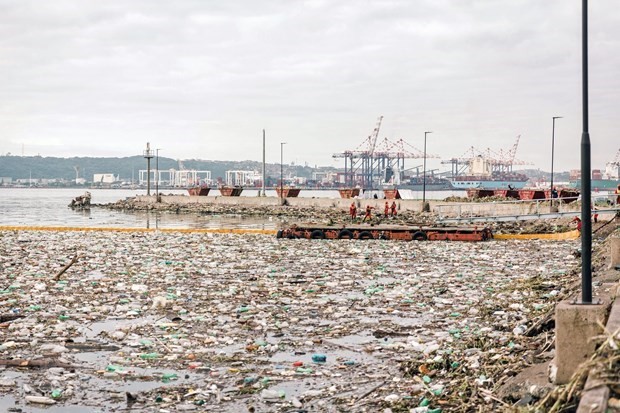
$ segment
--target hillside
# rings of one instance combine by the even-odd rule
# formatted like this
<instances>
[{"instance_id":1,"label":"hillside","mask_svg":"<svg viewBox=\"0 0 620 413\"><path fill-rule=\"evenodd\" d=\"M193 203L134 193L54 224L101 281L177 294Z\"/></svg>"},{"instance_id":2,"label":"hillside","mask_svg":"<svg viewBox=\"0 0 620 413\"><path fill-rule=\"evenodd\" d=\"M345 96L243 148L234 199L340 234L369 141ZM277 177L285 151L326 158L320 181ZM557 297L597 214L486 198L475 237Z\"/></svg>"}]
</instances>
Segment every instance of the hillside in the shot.
<instances>
[{"instance_id":1,"label":"hillside","mask_svg":"<svg viewBox=\"0 0 620 413\"><path fill-rule=\"evenodd\" d=\"M121 181L137 180L139 175L138 171L147 169L147 162L143 157L137 156L118 158L77 157L66 158L31 156L0 156L0 177L9 177L14 180L21 179L49 179L76 180L76 167L80 178L84 178L88 181L92 181L94 174L109 173L119 176ZM255 161L216 161L191 159L181 161L185 169L208 170L214 179L225 177L225 170L249 170L262 171L262 163ZM314 168L294 165L284 165L283 170L285 175L301 176L311 178ZM159 156L159 170L176 169L181 169L177 160ZM268 176L280 176L280 164L266 164L266 172ZM156 160L151 159L151 168L155 170ZM322 170L333 168L318 168Z\"/></svg>"}]
</instances>

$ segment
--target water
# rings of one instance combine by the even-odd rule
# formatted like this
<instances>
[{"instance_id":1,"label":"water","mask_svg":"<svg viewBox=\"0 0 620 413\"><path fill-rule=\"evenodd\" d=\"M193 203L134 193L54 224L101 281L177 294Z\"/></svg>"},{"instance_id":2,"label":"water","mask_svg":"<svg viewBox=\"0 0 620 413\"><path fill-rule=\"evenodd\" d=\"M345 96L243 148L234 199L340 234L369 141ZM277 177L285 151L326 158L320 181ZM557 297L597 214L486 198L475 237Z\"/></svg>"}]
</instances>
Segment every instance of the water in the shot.
<instances>
[{"instance_id":1,"label":"water","mask_svg":"<svg viewBox=\"0 0 620 413\"><path fill-rule=\"evenodd\" d=\"M113 228L230 228L275 229L278 223L267 217L250 217L239 215L218 215L178 214L147 212L123 212L94 207L89 210L73 210L67 206L73 198L84 194L85 189L75 188L1 188L0 193L0 226L41 226ZM116 189L87 189L91 194L91 204L106 204L138 195L146 195L146 190ZM302 190L298 196L313 198L339 198L338 190ZM426 191L426 199L443 199L452 195L463 196L463 191ZM403 190L402 196L406 199L421 199L422 195L421 191ZM188 195L184 189L163 189L159 192L163 194ZM258 196L259 189L244 190L241 196L251 197ZM266 196L277 196L275 190L266 190ZM378 197L383 198L382 191L375 191ZM371 192L366 196L371 196L375 193ZM217 196L219 191L213 190Z\"/></svg>"},{"instance_id":2,"label":"water","mask_svg":"<svg viewBox=\"0 0 620 413\"><path fill-rule=\"evenodd\" d=\"M277 223L266 218L256 217L246 217L239 215L217 215L201 216L197 214L175 214L140 211L132 212L114 211L94 206L89 210L73 210L67 206L73 198L84 194L85 190L80 189L32 188L2 188L0 192L0 226L70 227L117 228L234 228L275 229ZM119 189L89 189L92 204L106 204L138 195L146 195L146 191ZM165 190L160 193L182 195L187 194L186 190Z\"/></svg>"}]
</instances>

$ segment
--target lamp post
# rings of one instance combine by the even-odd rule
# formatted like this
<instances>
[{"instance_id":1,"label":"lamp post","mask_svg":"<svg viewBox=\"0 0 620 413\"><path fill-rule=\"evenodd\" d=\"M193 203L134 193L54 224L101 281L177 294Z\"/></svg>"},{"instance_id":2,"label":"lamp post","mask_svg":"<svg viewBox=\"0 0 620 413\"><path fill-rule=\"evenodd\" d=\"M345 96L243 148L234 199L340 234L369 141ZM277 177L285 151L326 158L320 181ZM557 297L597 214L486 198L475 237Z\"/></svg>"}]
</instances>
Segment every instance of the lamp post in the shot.
<instances>
[{"instance_id":1,"label":"lamp post","mask_svg":"<svg viewBox=\"0 0 620 413\"><path fill-rule=\"evenodd\" d=\"M159 191L158 193L159 176L159 172L158 161L160 148L156 148L156 178L155 176L156 184L156 202L160 202Z\"/></svg>"},{"instance_id":2,"label":"lamp post","mask_svg":"<svg viewBox=\"0 0 620 413\"><path fill-rule=\"evenodd\" d=\"M281 147L281 151L280 168L280 196L282 199L284 194L283 191L283 147L286 143L287 142L282 142L280 143Z\"/></svg>"},{"instance_id":3,"label":"lamp post","mask_svg":"<svg viewBox=\"0 0 620 413\"><path fill-rule=\"evenodd\" d=\"M423 199L422 210L424 213L426 205L425 199L426 179L426 152L427 134L433 133L430 131L425 131L424 134L424 150L423 171Z\"/></svg>"},{"instance_id":4,"label":"lamp post","mask_svg":"<svg viewBox=\"0 0 620 413\"><path fill-rule=\"evenodd\" d=\"M588 42L587 32L588 28L587 21L587 0L582 0L582 105L583 127L581 139L581 212L582 230L581 234L582 256L582 263L581 267L582 279L582 304L592 304L592 270L591 266L592 244L591 201L591 148L589 132L588 99Z\"/></svg>"},{"instance_id":5,"label":"lamp post","mask_svg":"<svg viewBox=\"0 0 620 413\"><path fill-rule=\"evenodd\" d=\"M554 188L553 184L554 164L554 139L555 123L556 119L558 119L563 118L560 116L556 116L552 118L552 134L551 167L550 187L551 203L551 208L553 208L553 204L554 200L553 193Z\"/></svg>"},{"instance_id":6,"label":"lamp post","mask_svg":"<svg viewBox=\"0 0 620 413\"><path fill-rule=\"evenodd\" d=\"M147 196L150 196L150 162L153 157L153 152L150 148L150 144L151 143L147 142L146 150L143 153L143 157L148 160L147 161Z\"/></svg>"},{"instance_id":7,"label":"lamp post","mask_svg":"<svg viewBox=\"0 0 620 413\"><path fill-rule=\"evenodd\" d=\"M258 194L262 196L264 197L266 196L265 189L266 173L265 152L265 129L263 129L263 152L262 173L262 195L260 193Z\"/></svg>"}]
</instances>

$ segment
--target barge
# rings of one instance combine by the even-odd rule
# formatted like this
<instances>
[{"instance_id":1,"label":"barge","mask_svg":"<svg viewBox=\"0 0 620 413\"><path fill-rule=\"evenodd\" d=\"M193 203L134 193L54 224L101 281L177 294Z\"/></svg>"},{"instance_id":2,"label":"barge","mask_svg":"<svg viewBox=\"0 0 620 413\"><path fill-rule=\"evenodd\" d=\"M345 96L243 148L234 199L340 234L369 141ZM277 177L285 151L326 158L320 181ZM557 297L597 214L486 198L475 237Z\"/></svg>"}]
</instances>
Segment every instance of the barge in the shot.
<instances>
[{"instance_id":1,"label":"barge","mask_svg":"<svg viewBox=\"0 0 620 413\"><path fill-rule=\"evenodd\" d=\"M464 241L474 242L479 241L484 241L494 238L490 228L468 227L444 227L388 225L366 225L362 224L338 227L315 224L299 224L278 231L276 237L291 239L303 238L308 239L351 239L364 240L379 239L383 240L422 241L431 240Z\"/></svg>"},{"instance_id":2,"label":"barge","mask_svg":"<svg viewBox=\"0 0 620 413\"><path fill-rule=\"evenodd\" d=\"M338 190L339 193L341 198L346 199L354 198L360 195L360 188L342 188Z\"/></svg>"},{"instance_id":3,"label":"barge","mask_svg":"<svg viewBox=\"0 0 620 413\"><path fill-rule=\"evenodd\" d=\"M209 193L211 188L206 185L198 185L193 187L187 188L187 190L190 196L208 196Z\"/></svg>"},{"instance_id":4,"label":"barge","mask_svg":"<svg viewBox=\"0 0 620 413\"><path fill-rule=\"evenodd\" d=\"M220 186L219 189L221 195L224 196L232 197L236 197L240 196L243 190L243 187L237 186Z\"/></svg>"},{"instance_id":5,"label":"barge","mask_svg":"<svg viewBox=\"0 0 620 413\"><path fill-rule=\"evenodd\" d=\"M288 198L291 197L298 197L299 194L301 190L300 188L295 188L283 187L285 188L276 187L276 192L278 197Z\"/></svg>"}]
</instances>

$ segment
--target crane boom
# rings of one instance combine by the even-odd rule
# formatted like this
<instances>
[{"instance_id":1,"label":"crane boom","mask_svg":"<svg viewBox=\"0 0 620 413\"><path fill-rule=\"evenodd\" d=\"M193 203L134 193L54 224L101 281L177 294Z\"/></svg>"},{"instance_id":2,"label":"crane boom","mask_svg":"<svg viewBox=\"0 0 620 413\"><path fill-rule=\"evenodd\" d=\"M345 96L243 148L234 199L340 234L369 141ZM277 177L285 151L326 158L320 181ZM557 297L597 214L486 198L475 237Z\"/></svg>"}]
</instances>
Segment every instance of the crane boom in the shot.
<instances>
[{"instance_id":1,"label":"crane boom","mask_svg":"<svg viewBox=\"0 0 620 413\"><path fill-rule=\"evenodd\" d=\"M374 153L377 141L379 134L380 127L382 122L383 116L381 115L378 119L377 124L374 130L373 131L373 135L371 135L371 140L370 145L369 156L372 157Z\"/></svg>"},{"instance_id":2,"label":"crane boom","mask_svg":"<svg viewBox=\"0 0 620 413\"><path fill-rule=\"evenodd\" d=\"M521 135L517 135L516 142L508 153L507 156L507 161L511 166L513 162L514 162L516 154L520 139Z\"/></svg>"}]
</instances>

